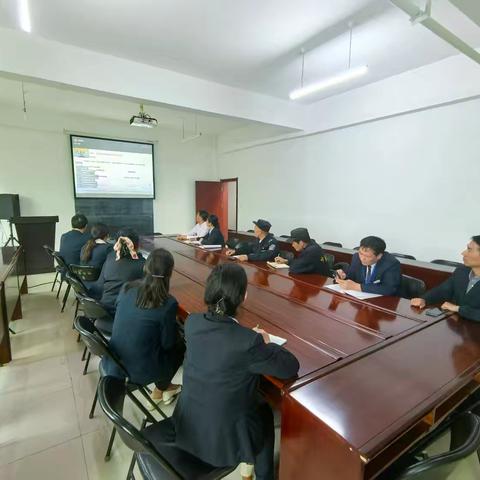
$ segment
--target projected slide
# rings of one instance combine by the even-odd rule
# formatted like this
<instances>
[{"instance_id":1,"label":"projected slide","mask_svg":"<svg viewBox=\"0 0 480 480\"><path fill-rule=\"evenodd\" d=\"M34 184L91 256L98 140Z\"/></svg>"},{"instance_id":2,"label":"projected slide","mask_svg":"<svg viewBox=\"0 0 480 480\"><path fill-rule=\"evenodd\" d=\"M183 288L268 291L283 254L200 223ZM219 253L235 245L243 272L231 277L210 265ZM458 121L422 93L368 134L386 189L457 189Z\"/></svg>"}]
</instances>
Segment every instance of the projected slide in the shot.
<instances>
[{"instance_id":1,"label":"projected slide","mask_svg":"<svg viewBox=\"0 0 480 480\"><path fill-rule=\"evenodd\" d=\"M76 198L154 198L153 158L153 145L141 143L96 138L72 135L71 140L75 193Z\"/></svg>"}]
</instances>

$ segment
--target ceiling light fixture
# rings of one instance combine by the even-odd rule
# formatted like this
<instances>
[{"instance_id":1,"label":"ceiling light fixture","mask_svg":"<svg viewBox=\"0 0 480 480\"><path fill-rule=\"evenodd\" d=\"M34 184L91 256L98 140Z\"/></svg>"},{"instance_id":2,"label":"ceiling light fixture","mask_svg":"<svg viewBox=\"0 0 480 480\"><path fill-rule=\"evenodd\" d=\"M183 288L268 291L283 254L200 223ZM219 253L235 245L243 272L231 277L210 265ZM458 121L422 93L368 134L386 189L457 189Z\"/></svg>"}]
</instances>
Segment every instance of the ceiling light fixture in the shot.
<instances>
[{"instance_id":1,"label":"ceiling light fixture","mask_svg":"<svg viewBox=\"0 0 480 480\"><path fill-rule=\"evenodd\" d=\"M18 0L18 5L20 25L21 29L26 32L31 33L31 23L29 7L28 0Z\"/></svg>"},{"instance_id":2,"label":"ceiling light fixture","mask_svg":"<svg viewBox=\"0 0 480 480\"><path fill-rule=\"evenodd\" d=\"M142 103L140 106L140 111L138 115L130 117L130 125L133 126L148 128L153 128L158 125L158 121L154 118L144 112L144 107Z\"/></svg>"},{"instance_id":3,"label":"ceiling light fixture","mask_svg":"<svg viewBox=\"0 0 480 480\"><path fill-rule=\"evenodd\" d=\"M319 91L354 79L364 75L368 72L368 66L365 65L351 69L352 38L353 28L353 24L349 22L350 32L348 64L348 69L334 76L318 82L305 86L304 85L305 52L303 48L301 51L302 57L301 87L291 92L289 96L291 100L295 100Z\"/></svg>"}]
</instances>

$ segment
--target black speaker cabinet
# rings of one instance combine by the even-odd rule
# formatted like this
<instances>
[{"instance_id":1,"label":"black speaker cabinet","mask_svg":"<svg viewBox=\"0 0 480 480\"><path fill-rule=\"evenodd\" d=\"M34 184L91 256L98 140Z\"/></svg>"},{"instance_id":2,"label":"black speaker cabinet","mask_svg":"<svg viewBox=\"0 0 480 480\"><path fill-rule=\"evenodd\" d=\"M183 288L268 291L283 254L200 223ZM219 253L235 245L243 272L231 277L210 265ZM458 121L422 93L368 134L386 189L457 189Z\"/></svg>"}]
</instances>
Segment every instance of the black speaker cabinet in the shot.
<instances>
[{"instance_id":1,"label":"black speaker cabinet","mask_svg":"<svg viewBox=\"0 0 480 480\"><path fill-rule=\"evenodd\" d=\"M0 219L8 220L13 217L20 217L20 212L19 195L17 194L0 194Z\"/></svg>"}]
</instances>

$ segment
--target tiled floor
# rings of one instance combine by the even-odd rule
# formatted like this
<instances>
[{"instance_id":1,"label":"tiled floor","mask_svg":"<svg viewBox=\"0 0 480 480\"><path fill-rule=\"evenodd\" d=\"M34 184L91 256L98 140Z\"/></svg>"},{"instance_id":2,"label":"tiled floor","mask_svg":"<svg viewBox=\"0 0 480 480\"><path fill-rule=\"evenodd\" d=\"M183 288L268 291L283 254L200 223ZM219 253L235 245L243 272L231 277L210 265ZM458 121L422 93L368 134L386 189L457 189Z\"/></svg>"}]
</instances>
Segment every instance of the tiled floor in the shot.
<instances>
[{"instance_id":1,"label":"tiled floor","mask_svg":"<svg viewBox=\"0 0 480 480\"><path fill-rule=\"evenodd\" d=\"M116 439L110 461L104 462L104 456L111 431L111 427L98 406L94 418L89 420L88 415L98 379L96 368L99 360L92 360L88 375L82 376L83 365L81 358L83 345L76 342L76 335L72 328L73 309L70 302L64 314L60 313L59 302L50 291L50 284L31 288L28 295L22 297L24 318L12 324L17 334L12 337L13 361L0 369L0 480L124 480L131 458L131 451L123 445L120 439ZM29 278L29 287L53 280L52 275L38 275ZM126 403L127 415L139 426L141 420L132 406ZM236 471L226 478L240 480L240 473ZM169 415L173 409L173 405L163 408Z\"/></svg>"},{"instance_id":2,"label":"tiled floor","mask_svg":"<svg viewBox=\"0 0 480 480\"><path fill-rule=\"evenodd\" d=\"M109 463L103 460L111 428L98 407L94 419L87 418L98 379L96 368L98 361L92 360L88 375L82 376L83 364L80 360L83 346L76 342L76 334L71 328L73 311L70 303L64 314L60 313L59 302L49 290L49 284L31 288L29 294L22 297L24 318L12 324L17 333L12 339L14 361L0 369L0 480L124 480L132 454L117 438ZM451 479L472 480L480 478L480 470L477 458L473 456L462 464ZM49 275L38 275L29 278L30 288L54 278ZM127 403L127 416L138 425L141 419ZM229 476L229 480L241 478L238 470ZM171 406L164 408L168 414L173 410Z\"/></svg>"}]
</instances>

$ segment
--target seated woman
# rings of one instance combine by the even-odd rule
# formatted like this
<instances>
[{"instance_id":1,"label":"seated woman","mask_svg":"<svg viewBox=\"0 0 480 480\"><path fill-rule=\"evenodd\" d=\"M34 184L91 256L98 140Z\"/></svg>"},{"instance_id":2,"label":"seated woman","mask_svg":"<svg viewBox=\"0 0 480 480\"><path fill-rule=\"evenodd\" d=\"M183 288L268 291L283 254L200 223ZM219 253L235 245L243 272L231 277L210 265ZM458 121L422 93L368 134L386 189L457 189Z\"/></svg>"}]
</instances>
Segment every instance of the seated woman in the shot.
<instances>
[{"instance_id":1,"label":"seated woman","mask_svg":"<svg viewBox=\"0 0 480 480\"><path fill-rule=\"evenodd\" d=\"M91 229L91 237L83 247L82 247L80 255L81 265L85 265L92 266L100 270L105 262L107 255L112 251L113 247L105 241L108 237L108 226L102 223L97 223Z\"/></svg>"},{"instance_id":2,"label":"seated woman","mask_svg":"<svg viewBox=\"0 0 480 480\"><path fill-rule=\"evenodd\" d=\"M128 282L142 278L145 261L141 253L137 253L139 241L138 234L132 229L128 228L124 228L119 231L118 239L113 248L114 252L109 253L104 263L99 277L91 291L92 295L99 300L109 312L114 316L116 299L123 285Z\"/></svg>"},{"instance_id":3,"label":"seated woman","mask_svg":"<svg viewBox=\"0 0 480 480\"><path fill-rule=\"evenodd\" d=\"M252 329L241 326L234 317L239 306L246 297L247 277L243 268L237 264L222 264L215 267L208 278L204 298L209 313L191 314L185 322L185 337L187 348L184 366L182 392L173 416L176 434L176 445L208 463L217 466L233 466L243 462L255 464L256 480L274 480L274 429L272 412L269 406L260 396L257 388L261 375L269 375L284 379L297 375L299 364L295 356L282 347L270 342L269 334L260 329Z\"/></svg>"},{"instance_id":4,"label":"seated woman","mask_svg":"<svg viewBox=\"0 0 480 480\"><path fill-rule=\"evenodd\" d=\"M167 404L171 403L181 390L181 385L172 385L171 381L183 361L184 353L184 345L179 335L176 317L178 304L175 298L169 294L169 285L174 263L173 256L167 250L160 248L151 252L144 266L144 275L143 279L125 284L118 297L117 306L110 345L128 371L131 381L143 385L155 383L156 387L152 395L153 399L162 400ZM104 358L101 362L107 374L122 377L121 373L108 358Z\"/></svg>"},{"instance_id":5,"label":"seated woman","mask_svg":"<svg viewBox=\"0 0 480 480\"><path fill-rule=\"evenodd\" d=\"M200 241L202 245L220 245L223 247L225 243L223 235L220 230L219 225L218 217L212 213L208 218L207 222L208 232Z\"/></svg>"}]
</instances>

